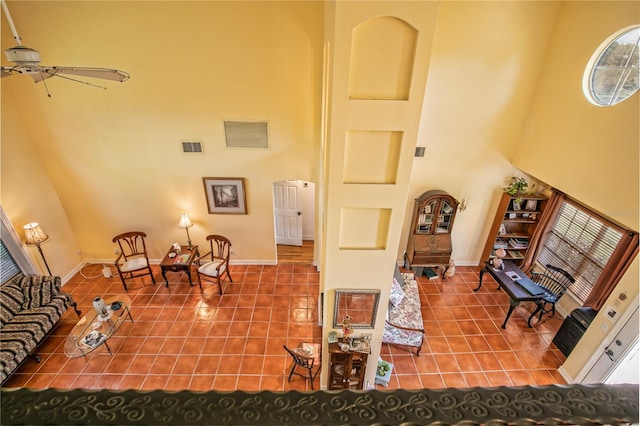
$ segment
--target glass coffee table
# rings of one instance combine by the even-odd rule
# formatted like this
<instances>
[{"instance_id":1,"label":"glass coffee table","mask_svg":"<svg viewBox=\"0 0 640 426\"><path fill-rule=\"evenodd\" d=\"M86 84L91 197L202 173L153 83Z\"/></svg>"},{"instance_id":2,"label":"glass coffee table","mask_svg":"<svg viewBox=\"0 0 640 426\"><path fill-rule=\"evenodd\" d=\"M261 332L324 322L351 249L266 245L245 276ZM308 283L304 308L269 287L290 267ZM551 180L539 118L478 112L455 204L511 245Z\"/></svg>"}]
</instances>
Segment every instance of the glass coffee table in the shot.
<instances>
[{"instance_id":1,"label":"glass coffee table","mask_svg":"<svg viewBox=\"0 0 640 426\"><path fill-rule=\"evenodd\" d=\"M130 297L123 295L109 297L104 299L107 306L108 316L105 320L100 317L95 309L91 309L88 314L84 315L66 338L64 349L66 356L70 358L76 358L87 355L103 345L111 355L113 354L107 342L117 331L128 318L133 323L133 319L130 313L131 301Z\"/></svg>"}]
</instances>

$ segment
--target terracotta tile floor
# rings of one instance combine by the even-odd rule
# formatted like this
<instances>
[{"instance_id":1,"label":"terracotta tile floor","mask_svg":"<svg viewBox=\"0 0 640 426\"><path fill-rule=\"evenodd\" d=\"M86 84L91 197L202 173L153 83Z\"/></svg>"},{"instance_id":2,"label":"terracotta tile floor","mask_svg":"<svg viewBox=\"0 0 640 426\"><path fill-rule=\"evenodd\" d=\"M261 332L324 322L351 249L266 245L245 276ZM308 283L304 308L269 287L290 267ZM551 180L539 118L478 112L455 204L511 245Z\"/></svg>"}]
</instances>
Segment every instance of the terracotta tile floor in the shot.
<instances>
[{"instance_id":1,"label":"terracotta tile floor","mask_svg":"<svg viewBox=\"0 0 640 426\"><path fill-rule=\"evenodd\" d=\"M126 323L109 342L113 356L100 348L85 358L67 359L63 349L65 337L78 320L72 310L66 313L61 324L40 348L41 363L29 358L7 383L6 387L171 390L309 390L309 384L297 375L288 383L285 376L291 361L281 345L295 346L302 341L321 343L321 333L317 321L317 296L319 292L319 275L311 265L281 264L277 266L231 266L234 283L226 283L225 294L221 298L214 286L206 286L202 293L197 283L191 288L184 273L168 273L169 287L165 287L159 268L155 267L156 286L147 277L131 284L127 293L132 299L133 323ZM509 300L489 279L477 294L471 290L477 286L477 268L457 267L458 273L445 281L419 278L427 338L420 357L410 354L406 348L382 345L382 358L393 363L394 369L389 388L433 388L565 383L556 370L565 358L551 342L562 321L558 315L530 330L525 324L532 305L524 304L516 308L505 330L500 329ZM63 287L72 294L83 313L91 309L91 301L97 295L107 296L125 293L118 277L104 279L99 265L89 265Z\"/></svg>"}]
</instances>

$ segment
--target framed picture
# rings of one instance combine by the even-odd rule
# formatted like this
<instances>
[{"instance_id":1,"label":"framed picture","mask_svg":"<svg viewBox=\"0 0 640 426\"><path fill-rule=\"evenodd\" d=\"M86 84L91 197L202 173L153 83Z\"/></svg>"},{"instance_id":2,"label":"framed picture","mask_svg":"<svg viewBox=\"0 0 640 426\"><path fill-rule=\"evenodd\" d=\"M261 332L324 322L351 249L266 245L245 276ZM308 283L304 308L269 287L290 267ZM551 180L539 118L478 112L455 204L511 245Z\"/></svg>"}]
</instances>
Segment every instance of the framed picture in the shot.
<instances>
[{"instance_id":1,"label":"framed picture","mask_svg":"<svg viewBox=\"0 0 640 426\"><path fill-rule=\"evenodd\" d=\"M218 178L210 177L204 177L203 180L209 214L247 214L246 199L245 193L244 178L228 178L222 177Z\"/></svg>"},{"instance_id":2,"label":"framed picture","mask_svg":"<svg viewBox=\"0 0 640 426\"><path fill-rule=\"evenodd\" d=\"M537 200L528 200L526 203L525 209L531 211L535 211L537 208Z\"/></svg>"},{"instance_id":3,"label":"framed picture","mask_svg":"<svg viewBox=\"0 0 640 426\"><path fill-rule=\"evenodd\" d=\"M513 200L512 206L513 204L513 210L516 211L520 211L521 209L521 205L520 201L517 200Z\"/></svg>"}]
</instances>

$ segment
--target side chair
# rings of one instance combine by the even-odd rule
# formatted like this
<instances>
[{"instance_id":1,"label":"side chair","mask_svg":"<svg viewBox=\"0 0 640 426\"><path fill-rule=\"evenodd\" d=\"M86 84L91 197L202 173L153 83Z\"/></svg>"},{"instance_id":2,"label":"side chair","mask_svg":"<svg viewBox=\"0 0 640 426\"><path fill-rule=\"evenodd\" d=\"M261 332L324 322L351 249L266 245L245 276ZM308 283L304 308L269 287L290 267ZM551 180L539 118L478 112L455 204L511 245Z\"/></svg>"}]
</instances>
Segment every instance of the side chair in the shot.
<instances>
[{"instance_id":1,"label":"side chair","mask_svg":"<svg viewBox=\"0 0 640 426\"><path fill-rule=\"evenodd\" d=\"M321 369L320 354L320 345L318 344L300 343L296 349L291 349L284 345L282 346L292 358L293 360L291 369L288 378L289 383L294 373L295 374L310 380L310 386L313 391L313 382ZM305 374L300 373L295 370L299 367L306 370Z\"/></svg>"},{"instance_id":2,"label":"side chair","mask_svg":"<svg viewBox=\"0 0 640 426\"><path fill-rule=\"evenodd\" d=\"M144 276L149 274L153 283L156 284L149 262L145 241L146 233L139 231L131 231L117 235L113 238L113 242L118 244L121 252L115 261L115 265L125 290L127 291L126 280Z\"/></svg>"},{"instance_id":3,"label":"side chair","mask_svg":"<svg viewBox=\"0 0 640 426\"><path fill-rule=\"evenodd\" d=\"M196 259L199 266L202 260L207 262L198 267L198 277L201 290L203 281L218 284L220 295L224 294L222 285L226 276L233 283L229 269L229 261L231 250L231 243L229 239L221 235L212 234L205 237L210 244L210 251Z\"/></svg>"},{"instance_id":4,"label":"side chair","mask_svg":"<svg viewBox=\"0 0 640 426\"><path fill-rule=\"evenodd\" d=\"M531 321L538 314L538 323L541 322L543 315L551 312L551 316L555 315L555 304L565 293L571 284L575 283L575 278L563 269L547 263L545 272L532 272L531 279L545 290L543 298L536 302L536 308L528 320L528 326L532 327Z\"/></svg>"}]
</instances>

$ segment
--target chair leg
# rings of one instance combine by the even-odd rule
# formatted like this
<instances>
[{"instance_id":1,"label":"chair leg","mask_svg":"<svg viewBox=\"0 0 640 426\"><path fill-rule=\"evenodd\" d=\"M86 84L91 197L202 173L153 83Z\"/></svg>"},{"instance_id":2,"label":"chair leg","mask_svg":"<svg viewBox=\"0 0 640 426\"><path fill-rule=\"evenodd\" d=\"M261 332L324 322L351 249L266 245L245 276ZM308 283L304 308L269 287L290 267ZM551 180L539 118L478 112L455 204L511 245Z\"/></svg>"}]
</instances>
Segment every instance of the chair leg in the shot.
<instances>
[{"instance_id":1,"label":"chair leg","mask_svg":"<svg viewBox=\"0 0 640 426\"><path fill-rule=\"evenodd\" d=\"M536 308L529 318L528 319L527 323L529 328L532 328L531 321L540 311L540 315L539 322L540 322L543 312L544 314L543 306L544 308L544 304L538 303L536 303Z\"/></svg>"},{"instance_id":2,"label":"chair leg","mask_svg":"<svg viewBox=\"0 0 640 426\"><path fill-rule=\"evenodd\" d=\"M309 374L310 384L311 390L313 390L313 382L315 377L313 376L312 372L312 368L309 368L308 370Z\"/></svg>"},{"instance_id":3,"label":"chair leg","mask_svg":"<svg viewBox=\"0 0 640 426\"><path fill-rule=\"evenodd\" d=\"M119 275L123 286L125 291L128 291L126 284L125 279L121 272L119 272Z\"/></svg>"},{"instance_id":4,"label":"chair leg","mask_svg":"<svg viewBox=\"0 0 640 426\"><path fill-rule=\"evenodd\" d=\"M290 373L288 377L288 381L289 383L296 367L295 361L291 369Z\"/></svg>"}]
</instances>

